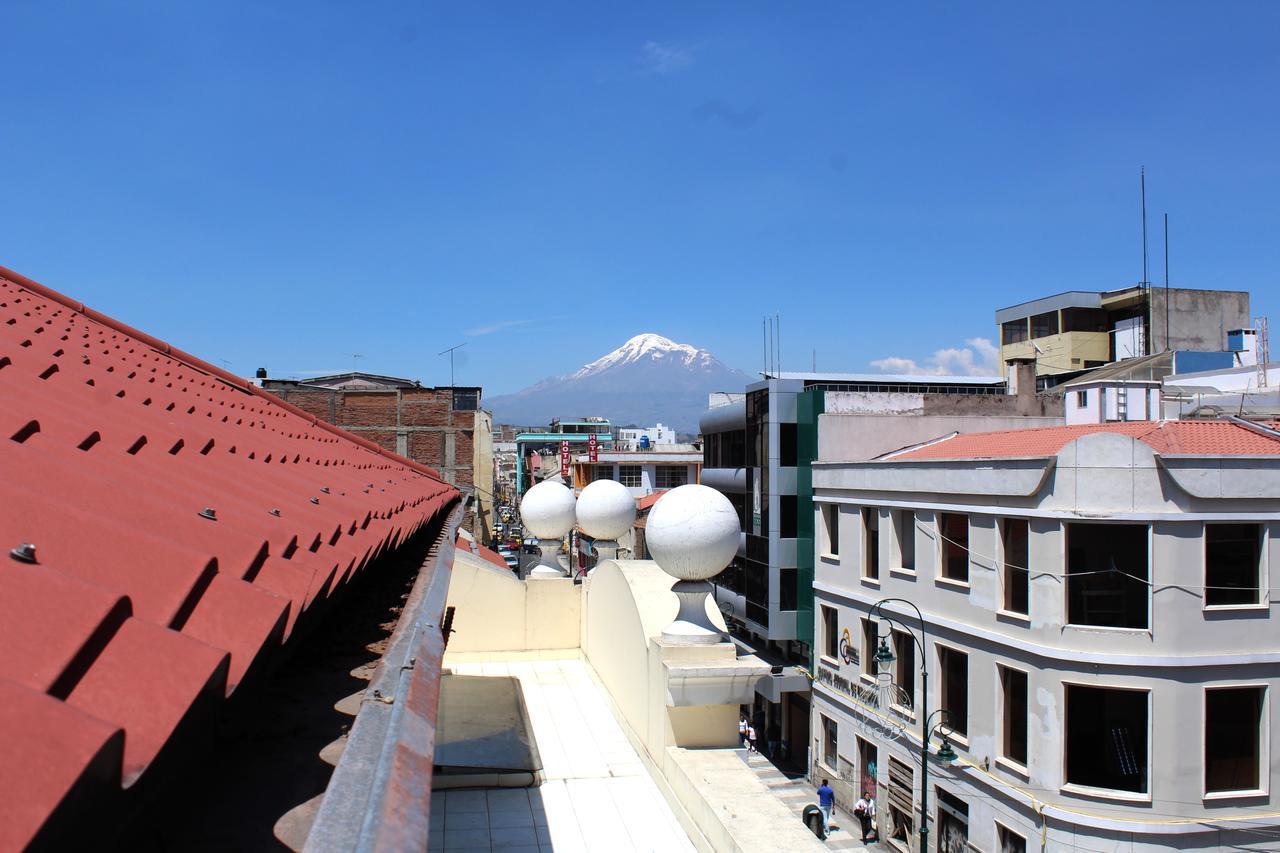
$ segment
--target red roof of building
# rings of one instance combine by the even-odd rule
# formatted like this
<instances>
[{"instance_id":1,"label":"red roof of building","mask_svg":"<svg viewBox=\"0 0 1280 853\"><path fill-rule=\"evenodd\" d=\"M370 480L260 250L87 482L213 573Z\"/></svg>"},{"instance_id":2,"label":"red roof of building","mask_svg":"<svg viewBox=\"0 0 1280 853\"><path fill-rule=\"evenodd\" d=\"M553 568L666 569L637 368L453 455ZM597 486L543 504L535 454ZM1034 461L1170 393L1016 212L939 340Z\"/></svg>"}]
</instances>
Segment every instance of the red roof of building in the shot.
<instances>
[{"instance_id":1,"label":"red roof of building","mask_svg":"<svg viewBox=\"0 0 1280 853\"><path fill-rule=\"evenodd\" d=\"M1173 421L1169 420L1069 426L962 434L892 456L892 460L957 459L978 459L1024 457L1043 457L1055 455L1068 443L1087 434L1106 432L1129 436L1148 444L1157 454L1230 455L1280 455L1280 440L1229 421Z\"/></svg>"},{"instance_id":2,"label":"red roof of building","mask_svg":"<svg viewBox=\"0 0 1280 853\"><path fill-rule=\"evenodd\" d=\"M637 499L637 507L638 511L642 512L649 509L669 490L665 489L644 496Z\"/></svg>"},{"instance_id":3,"label":"red roof of building","mask_svg":"<svg viewBox=\"0 0 1280 853\"><path fill-rule=\"evenodd\" d=\"M456 547L473 554L506 571L510 568L502 556L494 550L484 547L477 542L459 533L455 543Z\"/></svg>"},{"instance_id":4,"label":"red roof of building","mask_svg":"<svg viewBox=\"0 0 1280 853\"><path fill-rule=\"evenodd\" d=\"M242 380L0 267L0 619L0 850L44 842L88 811L118 808L127 789L178 739L207 737L215 716L193 710L221 705L259 663L275 655L303 619L355 575L449 509L459 494L431 471L326 424Z\"/></svg>"}]
</instances>

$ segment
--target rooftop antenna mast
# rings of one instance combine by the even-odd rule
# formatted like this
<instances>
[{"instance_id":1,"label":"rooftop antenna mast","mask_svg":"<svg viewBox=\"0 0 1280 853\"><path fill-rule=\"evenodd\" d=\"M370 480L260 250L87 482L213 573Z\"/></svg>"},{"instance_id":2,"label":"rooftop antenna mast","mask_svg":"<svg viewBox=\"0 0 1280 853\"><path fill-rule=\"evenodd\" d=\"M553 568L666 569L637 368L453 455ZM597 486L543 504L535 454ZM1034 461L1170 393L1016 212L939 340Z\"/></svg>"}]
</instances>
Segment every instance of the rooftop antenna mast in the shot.
<instances>
[{"instance_id":1,"label":"rooftop antenna mast","mask_svg":"<svg viewBox=\"0 0 1280 853\"><path fill-rule=\"evenodd\" d=\"M358 353L352 353L351 356L353 360L353 367L352 372L353 374L357 372L357 360L363 358L365 355Z\"/></svg>"},{"instance_id":2,"label":"rooftop antenna mast","mask_svg":"<svg viewBox=\"0 0 1280 853\"><path fill-rule=\"evenodd\" d=\"M1169 279L1168 230L1168 215L1166 211L1164 215L1164 252L1165 282L1164 286L1165 304L1165 345L1164 349L1167 351L1171 349L1170 342L1170 312Z\"/></svg>"},{"instance_id":3,"label":"rooftop antenna mast","mask_svg":"<svg viewBox=\"0 0 1280 853\"><path fill-rule=\"evenodd\" d=\"M438 353L441 357L447 353L450 357L450 387L455 387L454 376L454 354L456 350L466 345L466 341Z\"/></svg>"},{"instance_id":4,"label":"rooftop antenna mast","mask_svg":"<svg viewBox=\"0 0 1280 853\"><path fill-rule=\"evenodd\" d=\"M1149 274L1147 230L1147 222L1145 202L1145 166L1141 166L1140 181L1142 224L1143 268L1141 288L1149 293L1150 289ZM1145 329L1140 348L1143 354L1150 354L1150 332ZM1150 327L1150 301L1148 295L1147 304L1147 327Z\"/></svg>"}]
</instances>

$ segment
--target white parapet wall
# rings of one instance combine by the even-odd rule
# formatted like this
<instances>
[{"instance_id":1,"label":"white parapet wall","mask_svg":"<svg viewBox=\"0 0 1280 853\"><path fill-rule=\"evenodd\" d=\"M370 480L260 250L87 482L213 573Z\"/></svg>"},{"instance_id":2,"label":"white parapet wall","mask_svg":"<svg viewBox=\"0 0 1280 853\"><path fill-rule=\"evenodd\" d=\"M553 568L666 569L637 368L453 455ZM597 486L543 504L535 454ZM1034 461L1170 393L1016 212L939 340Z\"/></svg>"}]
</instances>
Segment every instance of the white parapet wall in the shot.
<instances>
[{"instance_id":1,"label":"white parapet wall","mask_svg":"<svg viewBox=\"0 0 1280 853\"><path fill-rule=\"evenodd\" d=\"M749 701L756 681L768 673L768 666L755 657L739 656L731 643L691 646L663 642L662 631L678 613L672 578L651 561L605 561L579 584L568 578L523 581L467 553L457 554L447 603L456 610L446 661L583 657L606 694L617 718L697 847L705 851L742 851L815 850L826 849L773 794L736 753L739 703ZM713 624L724 629L723 617L709 597L706 612Z\"/></svg>"}]
</instances>

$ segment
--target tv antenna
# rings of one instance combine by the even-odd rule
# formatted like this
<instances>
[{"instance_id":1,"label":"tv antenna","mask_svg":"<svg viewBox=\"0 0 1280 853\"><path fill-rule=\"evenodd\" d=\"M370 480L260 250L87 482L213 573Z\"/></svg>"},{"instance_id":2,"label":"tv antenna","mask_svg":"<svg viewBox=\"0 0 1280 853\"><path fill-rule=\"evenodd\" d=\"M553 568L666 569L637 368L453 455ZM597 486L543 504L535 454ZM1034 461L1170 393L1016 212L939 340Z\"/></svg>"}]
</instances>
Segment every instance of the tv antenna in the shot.
<instances>
[{"instance_id":1,"label":"tv antenna","mask_svg":"<svg viewBox=\"0 0 1280 853\"><path fill-rule=\"evenodd\" d=\"M350 355L353 361L353 367L352 372L353 374L357 372L357 361L365 356L360 353L351 353Z\"/></svg>"},{"instance_id":2,"label":"tv antenna","mask_svg":"<svg viewBox=\"0 0 1280 853\"><path fill-rule=\"evenodd\" d=\"M437 354L442 356L447 353L450 357L450 379L451 377L450 387L454 387L454 352L467 344L464 342L442 351Z\"/></svg>"}]
</instances>

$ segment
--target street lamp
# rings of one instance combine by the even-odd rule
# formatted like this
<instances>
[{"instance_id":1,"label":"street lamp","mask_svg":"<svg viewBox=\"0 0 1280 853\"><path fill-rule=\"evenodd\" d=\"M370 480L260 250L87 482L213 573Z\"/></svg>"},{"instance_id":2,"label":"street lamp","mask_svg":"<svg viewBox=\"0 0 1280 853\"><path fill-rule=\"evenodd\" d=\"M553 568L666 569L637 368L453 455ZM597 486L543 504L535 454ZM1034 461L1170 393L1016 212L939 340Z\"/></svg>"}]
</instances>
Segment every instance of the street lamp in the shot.
<instances>
[{"instance_id":1,"label":"street lamp","mask_svg":"<svg viewBox=\"0 0 1280 853\"><path fill-rule=\"evenodd\" d=\"M919 649L920 655L922 728L921 733L921 767L920 842L920 853L928 851L928 775L930 756L930 742L935 733L941 734L941 742L935 757L940 764L948 765L956 760L957 756L950 742L951 726L945 721L949 714L946 709L939 708L928 712L928 675L925 621L918 607L908 600L899 598L885 598L873 605L869 614L877 623L878 648L874 655L875 664L882 667L893 663L897 659L887 642L889 634L879 634L878 622L882 620L890 626L890 631L896 626L900 632L910 636ZM920 625L920 635L884 612L883 606L892 603L904 604L915 611ZM936 715L942 715L942 721L933 726L933 720Z\"/></svg>"}]
</instances>

